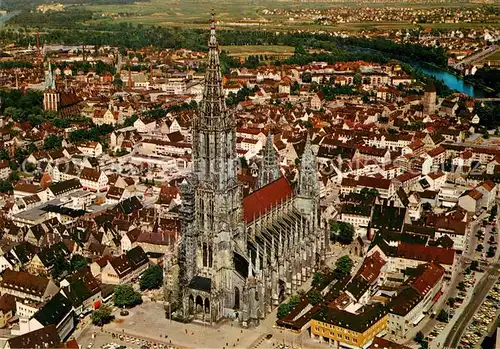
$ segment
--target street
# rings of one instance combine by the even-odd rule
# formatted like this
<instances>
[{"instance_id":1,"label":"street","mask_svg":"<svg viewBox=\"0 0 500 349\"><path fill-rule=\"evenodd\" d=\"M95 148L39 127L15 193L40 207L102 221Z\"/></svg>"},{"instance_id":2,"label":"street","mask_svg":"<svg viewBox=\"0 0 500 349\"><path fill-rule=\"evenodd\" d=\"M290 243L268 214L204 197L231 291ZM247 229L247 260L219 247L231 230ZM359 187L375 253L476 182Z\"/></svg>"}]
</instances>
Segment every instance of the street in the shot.
<instances>
[{"instance_id":1,"label":"street","mask_svg":"<svg viewBox=\"0 0 500 349\"><path fill-rule=\"evenodd\" d=\"M499 276L500 263L496 262L493 266L483 277L475 289L475 294L472 300L467 304L466 308L457 321L450 332L444 343L444 348L456 348L463 332L477 310L493 285L495 284Z\"/></svg>"}]
</instances>

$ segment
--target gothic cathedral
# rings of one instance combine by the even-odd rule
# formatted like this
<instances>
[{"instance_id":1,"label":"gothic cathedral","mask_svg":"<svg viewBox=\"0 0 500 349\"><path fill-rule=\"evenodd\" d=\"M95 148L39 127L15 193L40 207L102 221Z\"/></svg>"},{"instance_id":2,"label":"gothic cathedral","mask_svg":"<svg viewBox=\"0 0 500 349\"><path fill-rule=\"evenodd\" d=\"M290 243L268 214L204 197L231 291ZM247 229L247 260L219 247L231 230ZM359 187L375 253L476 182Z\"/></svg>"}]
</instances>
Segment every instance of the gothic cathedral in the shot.
<instances>
[{"instance_id":1,"label":"gothic cathedral","mask_svg":"<svg viewBox=\"0 0 500 349\"><path fill-rule=\"evenodd\" d=\"M182 239L179 252L179 272L178 291L172 296L178 300L178 316L187 321L196 320L213 323L227 317L238 318L243 326L255 325L288 295L294 293L324 259L325 243L325 234L319 226L320 219L319 192L316 160L308 137L301 160L297 184L294 189L281 173L271 139L267 142L258 181L258 189L244 198L237 179L238 161L236 149L236 128L234 115L227 109L222 84L218 47L215 32L215 21L212 13L208 59L203 96L199 111L193 122L193 173L181 184L182 202Z\"/></svg>"}]
</instances>

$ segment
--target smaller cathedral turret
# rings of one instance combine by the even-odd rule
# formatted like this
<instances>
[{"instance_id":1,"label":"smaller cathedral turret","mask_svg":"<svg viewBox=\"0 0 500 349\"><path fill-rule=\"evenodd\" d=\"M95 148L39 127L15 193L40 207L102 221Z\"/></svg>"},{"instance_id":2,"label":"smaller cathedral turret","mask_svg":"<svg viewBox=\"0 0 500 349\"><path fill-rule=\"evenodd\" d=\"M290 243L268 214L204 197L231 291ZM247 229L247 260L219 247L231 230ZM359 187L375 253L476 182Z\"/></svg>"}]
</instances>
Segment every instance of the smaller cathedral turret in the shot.
<instances>
[{"instance_id":1,"label":"smaller cathedral turret","mask_svg":"<svg viewBox=\"0 0 500 349\"><path fill-rule=\"evenodd\" d=\"M298 195L304 197L313 198L317 196L319 188L317 174L317 165L316 158L312 150L311 146L310 137L308 133L307 137L306 142L301 160L301 165L299 173Z\"/></svg>"},{"instance_id":2,"label":"smaller cathedral turret","mask_svg":"<svg viewBox=\"0 0 500 349\"><path fill-rule=\"evenodd\" d=\"M280 171L275 150L271 133L269 132L264 150L264 153L261 166L259 173L258 184L258 189L280 178Z\"/></svg>"}]
</instances>

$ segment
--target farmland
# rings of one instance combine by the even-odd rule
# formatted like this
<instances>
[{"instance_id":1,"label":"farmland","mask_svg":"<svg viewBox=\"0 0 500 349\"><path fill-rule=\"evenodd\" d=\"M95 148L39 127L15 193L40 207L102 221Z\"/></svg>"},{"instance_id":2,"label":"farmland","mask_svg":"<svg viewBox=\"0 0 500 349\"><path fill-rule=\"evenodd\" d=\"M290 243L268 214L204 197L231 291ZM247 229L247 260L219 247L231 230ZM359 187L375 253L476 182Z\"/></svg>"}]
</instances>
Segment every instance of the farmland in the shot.
<instances>
[{"instance_id":1,"label":"farmland","mask_svg":"<svg viewBox=\"0 0 500 349\"><path fill-rule=\"evenodd\" d=\"M367 22L334 23L327 25L319 25L309 20L290 18L289 14L304 11L322 11L329 8L354 7L367 6L353 1L339 2L299 2L291 0L274 1L264 0L149 0L151 1L124 5L85 5L84 8L100 14L94 22L125 22L137 24L202 28L206 26L210 12L213 8L217 14L218 26L230 29L246 27L250 29L255 28L273 30L350 30L397 29L415 26L414 24L402 21L389 21ZM460 23L426 23L425 26L442 29L450 29L474 27L498 26L498 23ZM446 7L452 5L451 3L424 4L412 3L411 7L416 9ZM409 5L403 3L391 3L390 6L396 8ZM370 7L384 7L383 3L372 3ZM264 14L271 9L278 10L272 15ZM472 5L465 3L460 5L466 7Z\"/></svg>"}]
</instances>

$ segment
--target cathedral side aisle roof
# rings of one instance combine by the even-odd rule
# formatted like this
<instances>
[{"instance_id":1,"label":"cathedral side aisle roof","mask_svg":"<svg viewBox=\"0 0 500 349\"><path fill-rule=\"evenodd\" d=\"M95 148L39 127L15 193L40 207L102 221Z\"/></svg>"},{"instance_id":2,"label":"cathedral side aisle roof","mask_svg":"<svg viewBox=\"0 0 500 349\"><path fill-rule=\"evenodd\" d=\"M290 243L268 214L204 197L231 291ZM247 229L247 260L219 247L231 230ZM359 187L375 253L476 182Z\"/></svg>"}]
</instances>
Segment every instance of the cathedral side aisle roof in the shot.
<instances>
[{"instance_id":1,"label":"cathedral side aisle roof","mask_svg":"<svg viewBox=\"0 0 500 349\"><path fill-rule=\"evenodd\" d=\"M244 217L246 223L250 222L272 208L272 206L275 206L293 195L293 189L288 181L284 176L275 181L255 191L243 199Z\"/></svg>"}]
</instances>

